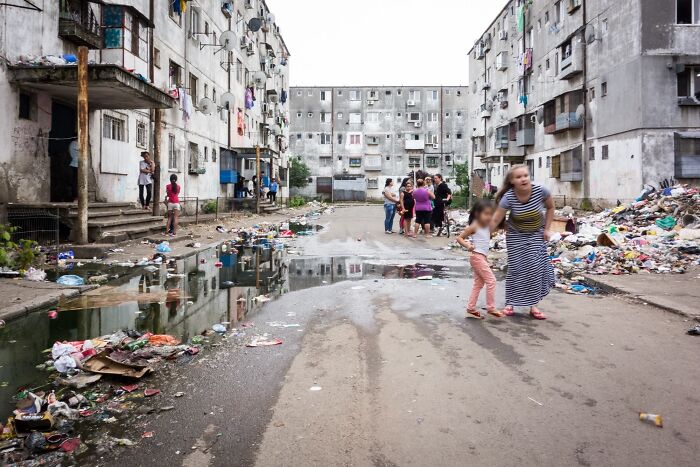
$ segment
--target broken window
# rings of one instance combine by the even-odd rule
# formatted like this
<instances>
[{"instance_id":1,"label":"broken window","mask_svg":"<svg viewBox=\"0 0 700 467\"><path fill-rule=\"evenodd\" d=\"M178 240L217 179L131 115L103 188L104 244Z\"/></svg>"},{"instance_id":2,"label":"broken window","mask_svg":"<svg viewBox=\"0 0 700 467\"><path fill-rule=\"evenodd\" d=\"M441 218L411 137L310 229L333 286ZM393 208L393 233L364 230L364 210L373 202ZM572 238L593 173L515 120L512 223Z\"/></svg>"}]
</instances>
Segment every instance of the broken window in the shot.
<instances>
[{"instance_id":1,"label":"broken window","mask_svg":"<svg viewBox=\"0 0 700 467\"><path fill-rule=\"evenodd\" d=\"M685 133L676 133L674 137L675 155L675 178L700 178L700 132L687 132Z\"/></svg>"},{"instance_id":2,"label":"broken window","mask_svg":"<svg viewBox=\"0 0 700 467\"><path fill-rule=\"evenodd\" d=\"M18 118L26 120L37 120L37 104L35 95L24 92L19 92L19 113Z\"/></svg>"}]
</instances>

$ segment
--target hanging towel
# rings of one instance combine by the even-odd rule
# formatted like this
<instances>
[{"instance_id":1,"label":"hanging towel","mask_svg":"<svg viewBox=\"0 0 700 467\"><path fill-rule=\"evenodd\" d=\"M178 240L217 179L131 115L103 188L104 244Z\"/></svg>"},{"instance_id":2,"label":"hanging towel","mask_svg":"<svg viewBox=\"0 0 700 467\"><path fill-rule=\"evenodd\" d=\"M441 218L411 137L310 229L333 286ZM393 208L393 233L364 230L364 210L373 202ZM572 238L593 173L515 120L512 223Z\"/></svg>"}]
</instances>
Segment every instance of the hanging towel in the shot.
<instances>
[{"instance_id":1,"label":"hanging towel","mask_svg":"<svg viewBox=\"0 0 700 467\"><path fill-rule=\"evenodd\" d=\"M517 10L517 31L519 32L523 32L524 28L525 16L525 10L524 6L520 6Z\"/></svg>"},{"instance_id":2,"label":"hanging towel","mask_svg":"<svg viewBox=\"0 0 700 467\"><path fill-rule=\"evenodd\" d=\"M245 108L248 109L252 109L254 105L254 96L252 88L248 88L246 89L245 100Z\"/></svg>"},{"instance_id":3,"label":"hanging towel","mask_svg":"<svg viewBox=\"0 0 700 467\"><path fill-rule=\"evenodd\" d=\"M181 0L171 0L171 7L174 13L180 15L181 15L182 11L182 7Z\"/></svg>"},{"instance_id":4,"label":"hanging towel","mask_svg":"<svg viewBox=\"0 0 700 467\"><path fill-rule=\"evenodd\" d=\"M243 136L245 132L245 127L244 116L243 112L239 110L237 116L237 129L239 136Z\"/></svg>"},{"instance_id":5,"label":"hanging towel","mask_svg":"<svg viewBox=\"0 0 700 467\"><path fill-rule=\"evenodd\" d=\"M285 104L287 100L287 92L286 90L282 90L281 92L280 101L283 104Z\"/></svg>"},{"instance_id":6,"label":"hanging towel","mask_svg":"<svg viewBox=\"0 0 700 467\"><path fill-rule=\"evenodd\" d=\"M181 10L182 12L186 12L187 8L187 0L180 0L180 4Z\"/></svg>"}]
</instances>

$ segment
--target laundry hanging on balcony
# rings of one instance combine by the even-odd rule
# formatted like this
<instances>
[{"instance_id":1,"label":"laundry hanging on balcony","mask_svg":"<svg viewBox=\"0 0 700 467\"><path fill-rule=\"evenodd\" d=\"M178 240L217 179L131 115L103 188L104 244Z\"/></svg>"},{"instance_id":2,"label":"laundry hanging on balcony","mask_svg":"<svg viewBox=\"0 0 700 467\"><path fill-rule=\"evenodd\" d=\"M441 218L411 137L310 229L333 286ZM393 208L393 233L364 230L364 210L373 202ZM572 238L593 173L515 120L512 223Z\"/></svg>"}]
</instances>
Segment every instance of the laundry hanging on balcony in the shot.
<instances>
[{"instance_id":1,"label":"laundry hanging on balcony","mask_svg":"<svg viewBox=\"0 0 700 467\"><path fill-rule=\"evenodd\" d=\"M237 129L239 136L243 136L245 132L245 127L244 114L243 112L239 110L237 114Z\"/></svg>"},{"instance_id":2,"label":"laundry hanging on balcony","mask_svg":"<svg viewBox=\"0 0 700 467\"><path fill-rule=\"evenodd\" d=\"M283 104L285 104L287 100L287 92L286 90L282 90L280 94L280 102Z\"/></svg>"},{"instance_id":3,"label":"laundry hanging on balcony","mask_svg":"<svg viewBox=\"0 0 700 467\"><path fill-rule=\"evenodd\" d=\"M252 109L254 105L254 93L253 89L249 87L250 88L246 88L245 99L245 105L246 109Z\"/></svg>"},{"instance_id":4,"label":"laundry hanging on balcony","mask_svg":"<svg viewBox=\"0 0 700 467\"><path fill-rule=\"evenodd\" d=\"M183 114L183 121L188 122L194 112L193 102L191 96L186 92L185 88L180 88L179 92L180 98L180 103Z\"/></svg>"},{"instance_id":5,"label":"laundry hanging on balcony","mask_svg":"<svg viewBox=\"0 0 700 467\"><path fill-rule=\"evenodd\" d=\"M517 8L517 13L516 11L517 19L517 31L521 34L524 30L525 16L525 10L524 6L521 5L521 6Z\"/></svg>"},{"instance_id":6,"label":"laundry hanging on balcony","mask_svg":"<svg viewBox=\"0 0 700 467\"><path fill-rule=\"evenodd\" d=\"M187 1L185 0L168 0L171 1L171 5L173 12L179 15L180 15L184 12L186 12L187 6Z\"/></svg>"}]
</instances>

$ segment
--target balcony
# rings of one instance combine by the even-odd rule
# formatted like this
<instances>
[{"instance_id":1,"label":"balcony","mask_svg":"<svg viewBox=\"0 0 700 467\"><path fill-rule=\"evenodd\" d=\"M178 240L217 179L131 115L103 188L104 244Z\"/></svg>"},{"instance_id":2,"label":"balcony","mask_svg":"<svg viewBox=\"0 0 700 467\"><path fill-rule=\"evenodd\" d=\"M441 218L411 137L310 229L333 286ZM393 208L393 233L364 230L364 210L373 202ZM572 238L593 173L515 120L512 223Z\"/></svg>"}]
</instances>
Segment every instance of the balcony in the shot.
<instances>
[{"instance_id":1,"label":"balcony","mask_svg":"<svg viewBox=\"0 0 700 467\"><path fill-rule=\"evenodd\" d=\"M508 56L505 51L500 53L496 56L496 60L495 64L496 70L501 71L505 71L508 67Z\"/></svg>"},{"instance_id":2,"label":"balcony","mask_svg":"<svg viewBox=\"0 0 700 467\"><path fill-rule=\"evenodd\" d=\"M534 145L535 139L535 132L534 128L528 128L530 129L525 129L517 131L516 136L516 146L521 147L526 146L530 146Z\"/></svg>"},{"instance_id":3,"label":"balcony","mask_svg":"<svg viewBox=\"0 0 700 467\"><path fill-rule=\"evenodd\" d=\"M509 140L506 136L506 138L496 139L495 142L495 149L508 149L509 147Z\"/></svg>"},{"instance_id":4,"label":"balcony","mask_svg":"<svg viewBox=\"0 0 700 467\"><path fill-rule=\"evenodd\" d=\"M575 112L569 113L562 113L556 116L555 130L551 133L559 133L567 131L571 129L579 129L583 127L583 118L578 118Z\"/></svg>"},{"instance_id":5,"label":"balcony","mask_svg":"<svg viewBox=\"0 0 700 467\"><path fill-rule=\"evenodd\" d=\"M425 145L425 142L422 138L417 140L407 139L405 141L405 150L423 150Z\"/></svg>"},{"instance_id":6,"label":"balcony","mask_svg":"<svg viewBox=\"0 0 700 467\"><path fill-rule=\"evenodd\" d=\"M61 0L59 7L59 19L58 36L79 46L85 46L91 49L98 49L102 48L102 38L100 25L88 1L84 0Z\"/></svg>"},{"instance_id":7,"label":"balcony","mask_svg":"<svg viewBox=\"0 0 700 467\"><path fill-rule=\"evenodd\" d=\"M382 167L382 155L366 155L364 159L364 169L368 171L381 171Z\"/></svg>"},{"instance_id":8,"label":"balcony","mask_svg":"<svg viewBox=\"0 0 700 467\"><path fill-rule=\"evenodd\" d=\"M485 108L486 109L482 109L480 113L480 118L483 119L487 119L491 117L491 112L489 109Z\"/></svg>"},{"instance_id":9,"label":"balcony","mask_svg":"<svg viewBox=\"0 0 700 467\"><path fill-rule=\"evenodd\" d=\"M560 72L558 76L558 80L567 80L583 72L583 65L582 54L578 53L572 53L570 56L562 60L560 64Z\"/></svg>"}]
</instances>

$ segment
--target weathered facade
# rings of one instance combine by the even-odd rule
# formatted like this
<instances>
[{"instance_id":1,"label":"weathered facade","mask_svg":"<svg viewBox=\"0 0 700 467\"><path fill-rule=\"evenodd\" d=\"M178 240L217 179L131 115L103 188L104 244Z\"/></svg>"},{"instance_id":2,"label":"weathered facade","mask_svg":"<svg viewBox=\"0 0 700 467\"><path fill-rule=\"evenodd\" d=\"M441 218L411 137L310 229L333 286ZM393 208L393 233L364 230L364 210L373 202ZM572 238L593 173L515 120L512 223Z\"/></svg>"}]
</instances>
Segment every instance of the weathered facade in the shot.
<instances>
[{"instance_id":1,"label":"weathered facade","mask_svg":"<svg viewBox=\"0 0 700 467\"><path fill-rule=\"evenodd\" d=\"M304 162L311 169L312 183L299 193L308 196L330 196L332 185L339 197L357 199L350 192L376 199L380 198L386 178L401 179L410 171L422 169L430 173L443 173L449 180L453 173L454 164L466 163L469 147L466 131L468 87L453 86L409 87L364 86L360 87L292 87L290 101L290 154Z\"/></svg>"},{"instance_id":2,"label":"weathered facade","mask_svg":"<svg viewBox=\"0 0 700 467\"><path fill-rule=\"evenodd\" d=\"M288 119L285 102L288 90L289 53L273 17L264 0L225 2L218 0L197 0L185 2L185 11L180 11L180 2L161 0L33 0L37 8L0 5L0 103L5 113L0 122L0 145L5 149L0 155L0 201L19 202L72 201L68 184L68 145L76 128L76 66L70 63L80 44L90 48L89 115L90 190L93 201L136 202L140 152L154 149L154 120L156 109L162 109L160 178L164 186L173 172L178 175L183 197L207 200L234 195L234 183L240 175L250 178L255 174L255 145L262 146L262 172L286 180ZM255 100L246 101L246 93Z\"/></svg>"},{"instance_id":3,"label":"weathered facade","mask_svg":"<svg viewBox=\"0 0 700 467\"><path fill-rule=\"evenodd\" d=\"M500 187L506 171L512 163L527 163L536 181L547 186L566 203L604 206L636 198L644 184L658 185L664 178L696 182L700 175L700 2L689 0L511 0L469 52L470 82L468 131L472 144L474 167L486 182Z\"/></svg>"}]
</instances>

